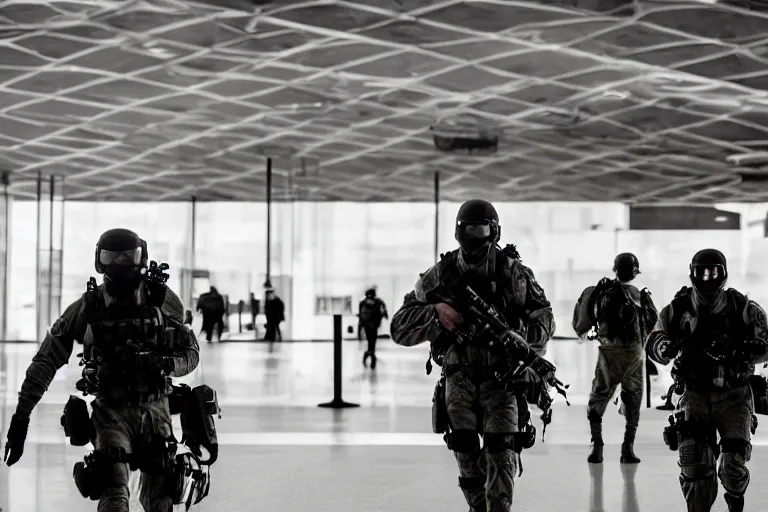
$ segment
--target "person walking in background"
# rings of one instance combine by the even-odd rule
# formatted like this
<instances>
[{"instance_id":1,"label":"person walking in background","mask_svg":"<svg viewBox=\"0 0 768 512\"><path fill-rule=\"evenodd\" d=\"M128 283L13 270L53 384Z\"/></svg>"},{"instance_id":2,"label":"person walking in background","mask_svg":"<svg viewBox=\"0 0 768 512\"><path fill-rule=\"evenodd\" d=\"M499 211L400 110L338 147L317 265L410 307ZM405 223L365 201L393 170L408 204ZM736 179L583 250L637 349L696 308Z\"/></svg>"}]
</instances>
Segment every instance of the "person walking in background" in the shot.
<instances>
[{"instance_id":1,"label":"person walking in background","mask_svg":"<svg viewBox=\"0 0 768 512\"><path fill-rule=\"evenodd\" d=\"M285 307L283 302L276 294L271 286L266 288L265 292L264 311L266 318L265 330L266 329L264 340L269 341L282 341L282 336L280 330L280 323L285 320L284 311Z\"/></svg>"},{"instance_id":2,"label":"person walking in background","mask_svg":"<svg viewBox=\"0 0 768 512\"><path fill-rule=\"evenodd\" d=\"M216 329L220 342L223 329L223 316L225 312L225 304L223 296L217 290L214 286L211 286L209 291L200 295L196 309L203 315L203 322L202 331L205 332L207 342L211 343L214 329Z\"/></svg>"},{"instance_id":3,"label":"person walking in background","mask_svg":"<svg viewBox=\"0 0 768 512\"><path fill-rule=\"evenodd\" d=\"M363 357L363 365L367 367L367 360L370 356L371 362L371 369L375 369L377 361L375 353L378 330L384 318L388 318L388 315L385 303L377 296L374 288L370 288L365 293L365 298L360 302L358 315L360 325L364 331L368 344L368 348Z\"/></svg>"}]
</instances>

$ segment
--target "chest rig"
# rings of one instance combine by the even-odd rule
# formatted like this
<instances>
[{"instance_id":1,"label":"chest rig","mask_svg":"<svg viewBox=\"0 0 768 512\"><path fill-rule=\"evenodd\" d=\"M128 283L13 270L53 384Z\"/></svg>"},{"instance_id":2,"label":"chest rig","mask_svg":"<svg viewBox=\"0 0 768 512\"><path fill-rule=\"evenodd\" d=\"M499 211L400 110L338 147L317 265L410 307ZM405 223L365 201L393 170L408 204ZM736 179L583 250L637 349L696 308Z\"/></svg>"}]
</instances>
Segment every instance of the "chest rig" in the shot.
<instances>
[{"instance_id":1,"label":"chest rig","mask_svg":"<svg viewBox=\"0 0 768 512\"><path fill-rule=\"evenodd\" d=\"M747 339L749 332L743 316L748 300L746 296L733 289L726 290L726 306L723 312L715 314L697 313L693 305L692 288L684 287L676 295L672 302L673 315L672 322L673 336L687 340L681 351L679 367L686 384L694 388L709 387L713 378L722 377L726 387L745 385L752 370L746 361L735 361L731 356L737 347Z\"/></svg>"},{"instance_id":2,"label":"chest rig","mask_svg":"<svg viewBox=\"0 0 768 512\"><path fill-rule=\"evenodd\" d=\"M83 361L83 377L75 386L85 394L92 394L113 402L133 402L143 396L163 394L168 385L161 364L164 356L172 355L172 348L165 346L165 319L161 309L164 298L164 285L145 282L144 299L140 305L106 304L104 295L97 285L95 278L91 278L83 298L85 305L85 316L88 327L84 342Z\"/></svg>"},{"instance_id":3,"label":"chest rig","mask_svg":"<svg viewBox=\"0 0 768 512\"><path fill-rule=\"evenodd\" d=\"M503 249L496 251L495 263L488 276L474 276L465 274L459 267L459 251L454 251L441 255L441 259L437 265L438 273L441 281L448 280L460 275L460 279L467 284L488 304L494 307L509 326L525 337L527 333L527 327L524 321L524 305L511 294L511 287L515 286L510 277L514 263L510 263L509 259L519 260L520 256L514 245L508 245ZM447 333L431 343L430 358L427 362L427 374L431 374L431 360L442 366L445 354L455 340Z\"/></svg>"}]
</instances>

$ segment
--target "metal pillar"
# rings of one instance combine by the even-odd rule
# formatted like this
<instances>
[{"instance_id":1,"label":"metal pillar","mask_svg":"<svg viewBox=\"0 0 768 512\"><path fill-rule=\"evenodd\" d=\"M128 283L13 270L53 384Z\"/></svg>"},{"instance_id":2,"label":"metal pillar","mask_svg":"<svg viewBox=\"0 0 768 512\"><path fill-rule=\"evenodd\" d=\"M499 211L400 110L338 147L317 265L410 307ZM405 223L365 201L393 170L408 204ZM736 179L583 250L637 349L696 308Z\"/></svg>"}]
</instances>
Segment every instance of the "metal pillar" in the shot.
<instances>
[{"instance_id":1,"label":"metal pillar","mask_svg":"<svg viewBox=\"0 0 768 512\"><path fill-rule=\"evenodd\" d=\"M266 205L267 209L266 258L266 278L265 287L271 285L271 204L272 182L272 159L267 157L266 180Z\"/></svg>"},{"instance_id":2,"label":"metal pillar","mask_svg":"<svg viewBox=\"0 0 768 512\"><path fill-rule=\"evenodd\" d=\"M191 199L190 224L190 241L189 272L190 276L185 299L185 302L188 308L194 311L193 299L194 297L194 282L196 266L196 253L197 249L196 240L196 227L197 222L196 207L196 196L192 196Z\"/></svg>"},{"instance_id":3,"label":"metal pillar","mask_svg":"<svg viewBox=\"0 0 768 512\"><path fill-rule=\"evenodd\" d=\"M37 222L36 255L36 341L40 343L47 329L58 317L61 311L62 287L63 281L62 266L64 227L64 211L63 178L58 176L50 176L44 180L42 174L38 171L37 182ZM44 197L47 191L47 202Z\"/></svg>"},{"instance_id":4,"label":"metal pillar","mask_svg":"<svg viewBox=\"0 0 768 512\"><path fill-rule=\"evenodd\" d=\"M36 244L36 323L35 340L40 344L42 340L41 337L44 326L41 328L42 317L44 293L41 280L42 270L42 261L41 257L42 251L41 235L42 225L42 173L38 171L36 187L37 207L37 219L36 223L37 229ZM46 306L45 310L49 309Z\"/></svg>"},{"instance_id":5,"label":"metal pillar","mask_svg":"<svg viewBox=\"0 0 768 512\"><path fill-rule=\"evenodd\" d=\"M434 174L434 198L435 208L434 231L434 257L436 263L439 258L439 210L440 192L439 188L440 184L440 174L438 170Z\"/></svg>"},{"instance_id":6,"label":"metal pillar","mask_svg":"<svg viewBox=\"0 0 768 512\"><path fill-rule=\"evenodd\" d=\"M54 253L53 249L54 245L54 203L55 179L52 174L49 178L49 231L48 274L48 282L50 283L50 287L48 291L48 309L47 314L49 320L54 318L54 303L52 294L53 290L54 274ZM39 335L38 339L42 339Z\"/></svg>"},{"instance_id":7,"label":"metal pillar","mask_svg":"<svg viewBox=\"0 0 768 512\"><path fill-rule=\"evenodd\" d=\"M0 199L0 275L0 341L7 340L8 312L8 284L9 256L8 252L10 247L10 199L8 189L10 182L10 173L6 171L2 173L0 184L2 187L2 196Z\"/></svg>"}]
</instances>

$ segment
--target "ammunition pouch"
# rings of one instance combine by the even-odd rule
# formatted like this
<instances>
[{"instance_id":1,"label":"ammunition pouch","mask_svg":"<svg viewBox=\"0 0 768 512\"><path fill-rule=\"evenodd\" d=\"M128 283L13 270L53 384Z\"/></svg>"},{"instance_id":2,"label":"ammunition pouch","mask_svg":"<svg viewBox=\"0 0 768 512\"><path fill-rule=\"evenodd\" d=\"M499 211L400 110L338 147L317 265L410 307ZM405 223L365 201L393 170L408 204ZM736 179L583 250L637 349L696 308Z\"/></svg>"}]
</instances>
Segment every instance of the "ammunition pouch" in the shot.
<instances>
[{"instance_id":1,"label":"ammunition pouch","mask_svg":"<svg viewBox=\"0 0 768 512\"><path fill-rule=\"evenodd\" d=\"M84 461L76 463L73 468L73 478L78 489L83 497L95 501L99 500L104 492L111 483L108 479L111 473L109 469L111 465L121 463L131 463L131 458L121 447L116 449L96 450L85 456Z\"/></svg>"},{"instance_id":2,"label":"ammunition pouch","mask_svg":"<svg viewBox=\"0 0 768 512\"><path fill-rule=\"evenodd\" d=\"M519 431L512 434L512 440L513 448L516 453L521 453L523 450L532 448L535 444L537 432L535 427L529 420Z\"/></svg>"},{"instance_id":3,"label":"ammunition pouch","mask_svg":"<svg viewBox=\"0 0 768 512\"><path fill-rule=\"evenodd\" d=\"M434 433L441 434L448 432L449 428L449 422L448 415L445 392L446 388L446 380L444 376L438 380L435 386L432 403L432 428Z\"/></svg>"},{"instance_id":4,"label":"ammunition pouch","mask_svg":"<svg viewBox=\"0 0 768 512\"><path fill-rule=\"evenodd\" d=\"M674 416L669 416L669 425L664 428L663 435L665 444L672 450L677 451L682 443L692 439L699 445L708 446L713 453L716 460L719 456L721 451L721 447L717 442L717 434L716 430L712 424L686 420L685 417L685 411L677 411Z\"/></svg>"},{"instance_id":5,"label":"ammunition pouch","mask_svg":"<svg viewBox=\"0 0 768 512\"><path fill-rule=\"evenodd\" d=\"M169 399L169 407L171 414L180 414L181 424L183 433L181 442L198 458L200 464L211 465L218 459L218 446L217 435L214 420L214 416L220 417L221 410L219 406L215 390L206 385L201 385L194 388L182 384L173 387L173 391ZM207 459L200 459L203 455L201 448L205 449L209 455Z\"/></svg>"},{"instance_id":6,"label":"ammunition pouch","mask_svg":"<svg viewBox=\"0 0 768 512\"><path fill-rule=\"evenodd\" d=\"M459 429L452 432L444 434L443 438L449 450L460 453L472 454L476 454L480 452L480 443L478 434L475 430Z\"/></svg>"},{"instance_id":7,"label":"ammunition pouch","mask_svg":"<svg viewBox=\"0 0 768 512\"><path fill-rule=\"evenodd\" d=\"M749 384L752 391L754 402L754 413L757 414L768 415L768 379L760 375L751 375L749 378Z\"/></svg>"},{"instance_id":8,"label":"ammunition pouch","mask_svg":"<svg viewBox=\"0 0 768 512\"><path fill-rule=\"evenodd\" d=\"M663 429L663 438L665 445L667 445L671 451L677 451L679 446L679 441L677 424L675 421L675 416L671 415L669 417L669 422L670 424ZM679 415L682 413L676 413Z\"/></svg>"},{"instance_id":9,"label":"ammunition pouch","mask_svg":"<svg viewBox=\"0 0 768 512\"><path fill-rule=\"evenodd\" d=\"M66 437L69 437L71 446L84 446L95 439L95 430L85 401L78 397L71 395L63 411L60 422L64 430Z\"/></svg>"}]
</instances>

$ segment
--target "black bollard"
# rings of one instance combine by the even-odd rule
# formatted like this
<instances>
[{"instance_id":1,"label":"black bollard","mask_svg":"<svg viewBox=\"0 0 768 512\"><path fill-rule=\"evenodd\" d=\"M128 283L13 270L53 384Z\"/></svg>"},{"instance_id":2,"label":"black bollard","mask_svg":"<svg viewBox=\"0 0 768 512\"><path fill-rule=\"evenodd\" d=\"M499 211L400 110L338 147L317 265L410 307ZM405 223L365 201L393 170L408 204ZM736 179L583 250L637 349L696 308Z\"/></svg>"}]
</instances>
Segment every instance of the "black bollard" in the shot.
<instances>
[{"instance_id":1,"label":"black bollard","mask_svg":"<svg viewBox=\"0 0 768 512\"><path fill-rule=\"evenodd\" d=\"M342 316L336 313L333 318L334 320L334 336L333 340L334 346L334 396L332 401L326 403L318 404L319 407L339 409L348 408L359 407L359 404L345 402L342 397Z\"/></svg>"},{"instance_id":2,"label":"black bollard","mask_svg":"<svg viewBox=\"0 0 768 512\"><path fill-rule=\"evenodd\" d=\"M649 357L646 354L645 375L646 397L646 407L649 408L651 407L651 383L650 374L648 370Z\"/></svg>"},{"instance_id":3,"label":"black bollard","mask_svg":"<svg viewBox=\"0 0 768 512\"><path fill-rule=\"evenodd\" d=\"M245 304L243 300L238 301L238 332L242 334L242 315L244 310L244 306Z\"/></svg>"}]
</instances>

